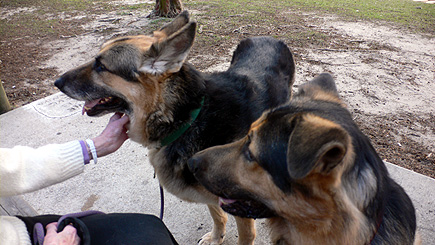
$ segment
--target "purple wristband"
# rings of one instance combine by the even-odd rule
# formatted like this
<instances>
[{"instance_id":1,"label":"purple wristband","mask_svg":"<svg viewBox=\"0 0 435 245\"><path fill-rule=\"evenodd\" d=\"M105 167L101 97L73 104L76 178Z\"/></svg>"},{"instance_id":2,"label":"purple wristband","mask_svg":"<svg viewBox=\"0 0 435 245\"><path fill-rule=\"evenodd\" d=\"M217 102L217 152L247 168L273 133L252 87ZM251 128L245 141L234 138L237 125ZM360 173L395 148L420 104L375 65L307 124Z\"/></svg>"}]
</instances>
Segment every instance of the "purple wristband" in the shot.
<instances>
[{"instance_id":1,"label":"purple wristband","mask_svg":"<svg viewBox=\"0 0 435 245\"><path fill-rule=\"evenodd\" d=\"M85 165L89 163L90 162L90 158L88 152L88 148L87 150L86 143L82 140L79 141L82 148L82 150L84 158L84 163Z\"/></svg>"}]
</instances>

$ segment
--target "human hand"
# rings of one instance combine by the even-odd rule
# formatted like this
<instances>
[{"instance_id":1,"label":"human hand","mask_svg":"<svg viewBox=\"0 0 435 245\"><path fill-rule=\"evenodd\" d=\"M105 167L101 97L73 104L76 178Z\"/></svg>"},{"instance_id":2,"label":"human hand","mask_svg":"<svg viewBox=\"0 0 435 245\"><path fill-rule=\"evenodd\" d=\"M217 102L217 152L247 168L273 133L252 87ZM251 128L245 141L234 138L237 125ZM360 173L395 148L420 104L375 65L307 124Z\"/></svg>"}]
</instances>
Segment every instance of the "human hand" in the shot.
<instances>
[{"instance_id":1,"label":"human hand","mask_svg":"<svg viewBox=\"0 0 435 245\"><path fill-rule=\"evenodd\" d=\"M129 116L116 112L110 119L108 124L101 134L93 139L94 144L97 152L97 156L100 157L110 154L119 149L124 142L128 139L126 125L129 121Z\"/></svg>"},{"instance_id":2,"label":"human hand","mask_svg":"<svg viewBox=\"0 0 435 245\"><path fill-rule=\"evenodd\" d=\"M43 244L46 245L79 245L80 243L80 239L78 235L77 236L77 232L76 228L70 225L66 226L61 232L57 233L57 222L52 222L54 223L51 223L46 226L47 232L46 237L45 235Z\"/></svg>"}]
</instances>

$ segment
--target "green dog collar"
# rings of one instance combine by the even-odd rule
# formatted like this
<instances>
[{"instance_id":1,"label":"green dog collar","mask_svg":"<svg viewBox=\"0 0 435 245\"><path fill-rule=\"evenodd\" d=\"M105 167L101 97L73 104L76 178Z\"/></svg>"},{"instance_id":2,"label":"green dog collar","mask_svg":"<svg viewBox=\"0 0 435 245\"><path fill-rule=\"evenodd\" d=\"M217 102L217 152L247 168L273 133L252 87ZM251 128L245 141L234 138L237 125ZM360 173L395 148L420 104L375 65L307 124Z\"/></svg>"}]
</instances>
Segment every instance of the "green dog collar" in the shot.
<instances>
[{"instance_id":1,"label":"green dog collar","mask_svg":"<svg viewBox=\"0 0 435 245\"><path fill-rule=\"evenodd\" d=\"M205 97L204 99L204 96L201 101L201 103L200 107L190 112L190 121L183 124L182 126L160 141L160 146L162 147L167 145L173 142L180 137L183 133L187 131L187 130L197 118L203 106Z\"/></svg>"}]
</instances>

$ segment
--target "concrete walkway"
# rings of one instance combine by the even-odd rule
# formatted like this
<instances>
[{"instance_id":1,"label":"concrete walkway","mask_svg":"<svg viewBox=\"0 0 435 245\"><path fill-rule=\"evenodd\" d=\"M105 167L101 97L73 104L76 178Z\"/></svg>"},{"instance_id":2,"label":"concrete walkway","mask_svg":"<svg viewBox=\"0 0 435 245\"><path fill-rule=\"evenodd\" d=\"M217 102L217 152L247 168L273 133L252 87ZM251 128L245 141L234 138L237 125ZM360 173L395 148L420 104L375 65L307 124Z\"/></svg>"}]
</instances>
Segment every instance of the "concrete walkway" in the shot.
<instances>
[{"instance_id":1,"label":"concrete walkway","mask_svg":"<svg viewBox=\"0 0 435 245\"><path fill-rule=\"evenodd\" d=\"M84 173L67 181L39 191L20 196L17 200L23 200L21 206L27 203L39 214L62 214L88 210L99 210L105 212L131 212L148 213L158 215L160 211L160 200L158 183L147 157L147 149L131 141L127 141L118 151L113 154L100 159L97 165L92 163L86 167ZM72 100L59 93L14 110L0 116L0 147L11 147L15 145L24 145L36 147L51 143L61 143L77 139L84 139L94 137L103 130L110 116L98 118L92 118L81 115L83 103ZM406 190L412 199L417 210L418 224L424 244L435 244L435 180L393 165L388 164L389 172ZM187 203L165 192L165 212L164 221L180 244L196 244L197 240L212 228L212 222L205 205ZM257 235L256 244L269 244L268 231L265 225L265 220L257 220ZM230 217L225 244L237 244L237 234L234 219ZM7 205L12 202L3 200L0 205Z\"/></svg>"},{"instance_id":2,"label":"concrete walkway","mask_svg":"<svg viewBox=\"0 0 435 245\"><path fill-rule=\"evenodd\" d=\"M435 4L435 1L431 0L414 0L412 1L419 2L423 2L429 4Z\"/></svg>"}]
</instances>

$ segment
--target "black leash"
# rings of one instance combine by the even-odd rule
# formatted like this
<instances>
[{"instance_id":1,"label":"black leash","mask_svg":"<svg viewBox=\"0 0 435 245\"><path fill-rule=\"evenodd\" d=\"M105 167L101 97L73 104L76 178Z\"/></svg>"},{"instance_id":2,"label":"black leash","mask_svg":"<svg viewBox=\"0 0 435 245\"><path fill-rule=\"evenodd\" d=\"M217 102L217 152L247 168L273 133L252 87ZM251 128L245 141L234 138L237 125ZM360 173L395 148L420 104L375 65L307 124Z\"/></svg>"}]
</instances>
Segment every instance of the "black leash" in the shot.
<instances>
[{"instance_id":1,"label":"black leash","mask_svg":"<svg viewBox=\"0 0 435 245\"><path fill-rule=\"evenodd\" d=\"M160 218L163 222L164 208L164 191L161 185L159 185L160 187L160 193L161 201L160 214Z\"/></svg>"},{"instance_id":2,"label":"black leash","mask_svg":"<svg viewBox=\"0 0 435 245\"><path fill-rule=\"evenodd\" d=\"M160 218L163 222L164 208L164 191L162 186L159 182L160 194L161 205L160 210ZM154 178L156 178L156 174L154 171Z\"/></svg>"},{"instance_id":3,"label":"black leash","mask_svg":"<svg viewBox=\"0 0 435 245\"><path fill-rule=\"evenodd\" d=\"M166 137L160 141L160 148L164 146L166 146L170 144L176 140L184 133L187 131L198 116L204 104L205 98L205 96L203 96L200 103L200 107L199 107L195 109L190 112L190 121L189 121L185 123L179 128ZM164 194L162 186L160 185L161 206L160 211L160 219L163 220L164 208ZM154 178L156 177L156 173L154 173Z\"/></svg>"}]
</instances>

